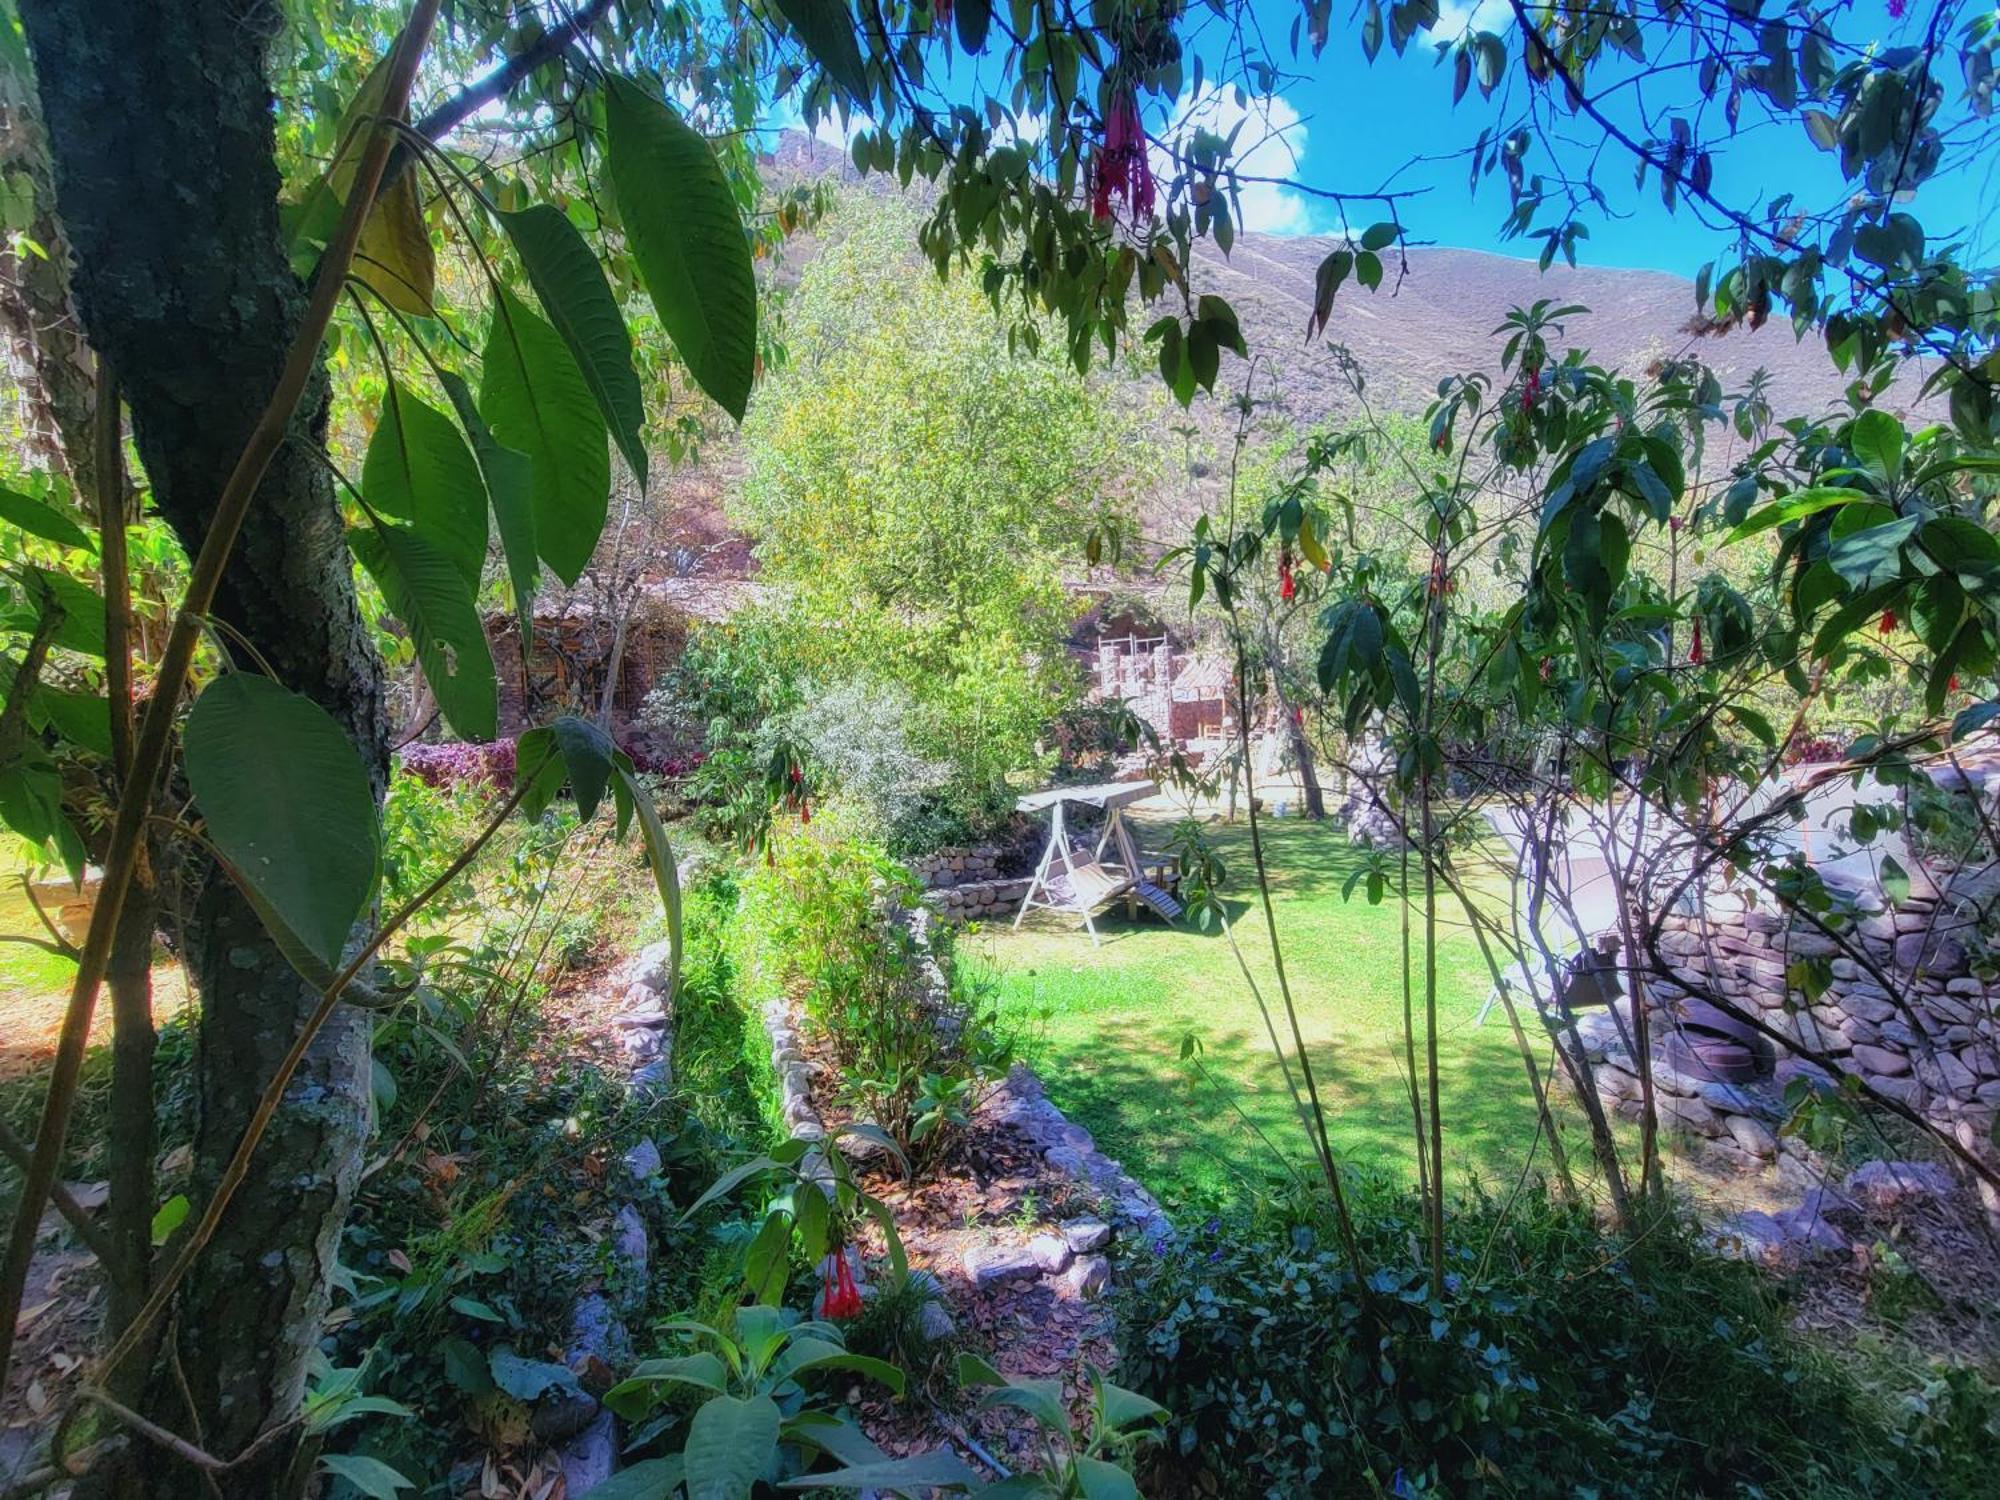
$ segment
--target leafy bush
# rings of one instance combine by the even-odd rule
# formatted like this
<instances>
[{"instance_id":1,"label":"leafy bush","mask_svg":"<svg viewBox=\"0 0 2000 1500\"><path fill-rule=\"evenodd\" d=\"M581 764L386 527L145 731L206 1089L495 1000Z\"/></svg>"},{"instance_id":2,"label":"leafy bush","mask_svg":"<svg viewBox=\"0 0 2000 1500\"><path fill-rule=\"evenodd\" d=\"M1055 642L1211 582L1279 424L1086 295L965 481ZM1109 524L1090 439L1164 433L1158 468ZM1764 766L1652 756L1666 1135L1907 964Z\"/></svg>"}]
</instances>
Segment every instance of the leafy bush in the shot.
<instances>
[{"instance_id":1,"label":"leafy bush","mask_svg":"<svg viewBox=\"0 0 2000 1500\"><path fill-rule=\"evenodd\" d=\"M1952 1493L1934 1477L1939 1432L1962 1444L1975 1426L1988 1461L2000 1456L1987 1405L1943 1384L1923 1431L1898 1432L1889 1412L1792 1338L1753 1270L1706 1255L1682 1227L1670 1223L1631 1243L1605 1238L1589 1215L1524 1193L1507 1217L1480 1203L1460 1215L1446 1300L1433 1301L1417 1254L1421 1217L1401 1196L1374 1201L1363 1223L1372 1270L1365 1291L1308 1225L1213 1221L1178 1246L1161 1245L1133 1269L1122 1298L1124 1380L1172 1411L1166 1448L1175 1466L1197 1465L1225 1495L1284 1495L1360 1492L1454 1495Z\"/></svg>"},{"instance_id":2,"label":"leafy bush","mask_svg":"<svg viewBox=\"0 0 2000 1500\"><path fill-rule=\"evenodd\" d=\"M782 721L782 734L802 750L817 772L865 809L890 852L918 854L967 835L967 823L949 802L955 772L949 764L917 754L911 747L910 723L914 707L909 691L897 684L853 677L808 694Z\"/></svg>"},{"instance_id":3,"label":"leafy bush","mask_svg":"<svg viewBox=\"0 0 2000 1500\"><path fill-rule=\"evenodd\" d=\"M773 839L768 863L745 879L745 919L769 960L799 994L809 1027L830 1049L841 1069L843 1094L857 1113L878 1125L915 1167L926 1162L968 1119L983 1083L1004 1072L1013 1059L988 988L955 978L948 938L931 926L919 937L914 922L891 920L895 909L914 905L920 890L909 872L870 845L823 826L788 828Z\"/></svg>"}]
</instances>

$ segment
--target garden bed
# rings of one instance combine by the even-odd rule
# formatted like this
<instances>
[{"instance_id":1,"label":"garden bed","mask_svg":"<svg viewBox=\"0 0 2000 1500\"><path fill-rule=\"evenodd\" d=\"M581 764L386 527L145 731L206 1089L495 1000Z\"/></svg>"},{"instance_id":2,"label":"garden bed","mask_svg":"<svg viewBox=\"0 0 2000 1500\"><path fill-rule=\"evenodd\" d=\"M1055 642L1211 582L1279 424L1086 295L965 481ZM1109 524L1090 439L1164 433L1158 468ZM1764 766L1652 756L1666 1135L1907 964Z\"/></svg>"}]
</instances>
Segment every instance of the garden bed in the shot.
<instances>
[{"instance_id":1,"label":"garden bed","mask_svg":"<svg viewBox=\"0 0 2000 1500\"><path fill-rule=\"evenodd\" d=\"M918 1398L896 1401L859 1389L855 1409L870 1437L893 1456L950 1448L1015 1470L1034 1458L1041 1440L1034 1424L1010 1407L955 1416L949 1383L936 1378L950 1346L967 1345L1009 1376L1061 1380L1077 1414L1089 1406L1091 1369L1108 1376L1117 1365L1114 1322L1103 1299L1111 1284L1113 1252L1144 1251L1173 1233L1156 1200L1049 1101L1032 1071L1020 1066L988 1091L921 1176L911 1181L888 1152L840 1131L856 1120L839 1087L840 1069L830 1046L802 1023L796 1002L775 997L762 1005L785 1122L794 1135L806 1139L843 1138L864 1187L888 1207L909 1263L911 1285L932 1292L906 1308L910 1326L887 1333L921 1384ZM857 1237L865 1286L879 1298L891 1282L887 1241L871 1223ZM901 915L923 944L930 916L922 910ZM932 984L946 984L933 964Z\"/></svg>"}]
</instances>

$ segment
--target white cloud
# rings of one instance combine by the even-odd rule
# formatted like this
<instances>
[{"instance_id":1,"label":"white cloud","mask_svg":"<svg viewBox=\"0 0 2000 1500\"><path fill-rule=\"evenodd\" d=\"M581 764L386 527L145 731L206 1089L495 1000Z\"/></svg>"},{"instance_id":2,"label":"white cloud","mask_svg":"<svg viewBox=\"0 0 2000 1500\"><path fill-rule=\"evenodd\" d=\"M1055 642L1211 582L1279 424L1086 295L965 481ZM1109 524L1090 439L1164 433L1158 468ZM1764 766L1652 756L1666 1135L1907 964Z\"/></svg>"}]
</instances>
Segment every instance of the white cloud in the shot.
<instances>
[{"instance_id":1,"label":"white cloud","mask_svg":"<svg viewBox=\"0 0 2000 1500\"><path fill-rule=\"evenodd\" d=\"M1509 0L1441 0L1439 18L1429 34L1432 41L1453 41L1469 31L1489 31L1502 34L1512 25L1513 15Z\"/></svg>"},{"instance_id":2,"label":"white cloud","mask_svg":"<svg viewBox=\"0 0 2000 1500\"><path fill-rule=\"evenodd\" d=\"M1281 95L1251 96L1245 106L1237 106L1232 92L1209 84L1197 99L1190 90L1176 104L1172 125L1160 136L1177 142L1196 127L1226 137L1241 123L1230 164L1241 177L1298 178L1309 131L1297 109ZM1319 207L1313 200L1278 182L1241 182L1240 193L1243 228L1273 234L1306 234L1324 226ZM1173 170L1171 162L1155 150L1155 175L1170 176Z\"/></svg>"}]
</instances>

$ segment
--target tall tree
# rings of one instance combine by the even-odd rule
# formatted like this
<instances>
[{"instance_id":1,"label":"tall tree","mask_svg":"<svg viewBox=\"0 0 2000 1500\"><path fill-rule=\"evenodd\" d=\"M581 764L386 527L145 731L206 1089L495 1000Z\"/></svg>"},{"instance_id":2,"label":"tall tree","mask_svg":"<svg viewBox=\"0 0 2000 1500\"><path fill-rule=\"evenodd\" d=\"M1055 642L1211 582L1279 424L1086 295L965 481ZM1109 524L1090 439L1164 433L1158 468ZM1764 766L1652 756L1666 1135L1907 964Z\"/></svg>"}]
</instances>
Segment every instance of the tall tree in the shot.
<instances>
[{"instance_id":1,"label":"tall tree","mask_svg":"<svg viewBox=\"0 0 2000 1500\"><path fill-rule=\"evenodd\" d=\"M49 127L62 217L76 252L76 294L87 337L118 372L156 503L192 554L199 550L230 471L273 390L299 325L304 296L281 230L268 52L280 14L271 5L124 0L28 0L22 7ZM249 1447L272 1417L295 1409L329 1298L328 1275L357 1176L368 1119L368 1015L343 1006L318 1035L229 1215L185 1288L177 1325L181 1357L211 1451L231 1456ZM380 665L356 604L352 567L324 453L330 415L325 373L317 374L250 508L215 611L254 645L284 682L322 706L346 729L380 790L387 769ZM319 997L284 958L235 884L214 874L203 881L186 930L186 955L201 996L197 1186L211 1192L268 1080ZM279 1443L235 1479L246 1493L276 1493L292 1461L293 1444ZM199 1475L182 1470L185 1492L200 1493Z\"/></svg>"}]
</instances>

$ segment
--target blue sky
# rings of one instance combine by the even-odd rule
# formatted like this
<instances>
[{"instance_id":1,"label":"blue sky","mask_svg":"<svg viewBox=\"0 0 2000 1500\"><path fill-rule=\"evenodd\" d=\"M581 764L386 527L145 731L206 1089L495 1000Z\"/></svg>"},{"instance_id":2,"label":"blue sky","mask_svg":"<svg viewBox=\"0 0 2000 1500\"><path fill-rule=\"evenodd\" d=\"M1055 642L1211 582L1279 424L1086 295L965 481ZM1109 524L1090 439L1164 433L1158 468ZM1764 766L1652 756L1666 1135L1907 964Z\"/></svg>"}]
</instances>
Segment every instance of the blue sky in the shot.
<instances>
[{"instance_id":1,"label":"blue sky","mask_svg":"<svg viewBox=\"0 0 2000 1500\"><path fill-rule=\"evenodd\" d=\"M1263 170L1327 189L1373 190L1395 174L1395 186L1431 189L1404 210L1414 239L1523 256L1537 253L1540 243L1502 240L1498 228L1508 206L1504 180L1491 176L1469 197L1464 152L1497 113L1473 88L1455 111L1450 107L1450 67L1438 65L1434 47L1416 41L1400 59L1386 48L1371 66L1354 40L1337 32L1319 61L1300 64L1301 78L1286 80L1270 103L1274 122L1296 120L1283 145L1268 144L1259 163ZM1684 206L1670 216L1661 204L1655 180L1634 192L1630 160L1607 157L1598 174L1615 216L1593 215L1580 255L1598 264L1691 274L1730 247L1730 232L1705 225ZM1746 105L1740 134L1715 148L1715 191L1727 202L1746 204L1791 190L1803 206L1836 203L1844 189L1833 157L1814 148L1799 125L1756 123ZM2000 201L2000 163L1977 163L1925 188L1915 209L1933 234L1970 227L1975 249L1991 260L1999 234L1986 227ZM1252 227L1293 233L1339 228L1333 206L1269 188L1245 207ZM1876 38L1886 45L1919 44L1928 7L1914 0L1905 19L1895 20L1877 0L1864 0L1834 23L1844 39ZM1510 15L1504 0L1444 0L1439 37L1467 24L1505 31ZM1256 0L1270 40L1282 47L1296 9L1289 0ZM1955 63L1948 55L1941 70L1953 85L1943 117L1958 118ZM1668 82L1649 96L1655 107L1675 100Z\"/></svg>"},{"instance_id":2,"label":"blue sky","mask_svg":"<svg viewBox=\"0 0 2000 1500\"><path fill-rule=\"evenodd\" d=\"M1455 110L1450 103L1451 68L1438 62L1435 41L1474 27L1505 32L1512 22L1505 0L1441 0L1442 19L1429 42L1418 38L1401 58L1386 47L1371 65L1337 3L1334 35L1319 60L1303 57L1271 97L1252 103L1256 117L1239 138L1239 149L1255 144L1240 169L1331 190L1428 189L1402 208L1412 241L1533 257L1541 242L1503 239L1498 229L1509 208L1504 180L1491 175L1469 194L1467 153L1482 128L1495 122L1518 67L1516 48L1512 81L1487 102L1473 88ZM1668 271L1692 277L1704 262L1728 256L1734 236L1683 206L1670 215L1661 204L1655 179L1635 191L1631 160L1613 148L1596 174L1612 211L1588 214L1590 240L1579 245L1579 259L1600 265ZM1746 104L1738 135L1713 144L1715 190L1725 201L1750 208L1788 190L1815 210L1838 202L1845 191L1833 157L1815 148L1795 120L1772 125ZM2000 152L1995 159L1945 174L1924 189L1915 209L1935 240L1969 230L1970 262L1989 263L2000 256ZM1249 228L1273 233L1339 232L1343 225L1335 205L1275 185L1246 187L1243 212ZM1919 45L1929 10L1923 0L1910 0L1906 18L1892 18L1882 0L1852 0L1834 23L1843 40ZM1252 0L1268 43L1284 56L1297 0ZM1648 84L1647 102L1654 108L1693 103L1693 79L1683 71ZM969 93L972 75L992 84L996 72L991 54L973 64L953 57L947 93ZM1947 53L1940 68L1951 84L1943 119L1960 119L1955 60ZM1354 232L1383 215L1379 207L1354 210ZM796 113L781 105L776 125L796 123ZM840 131L823 124L821 137L843 145ZM1212 78L1216 59L1197 35ZM1235 111L1224 104L1221 124L1233 123ZM1720 129L1720 110L1710 105L1710 117Z\"/></svg>"}]
</instances>

